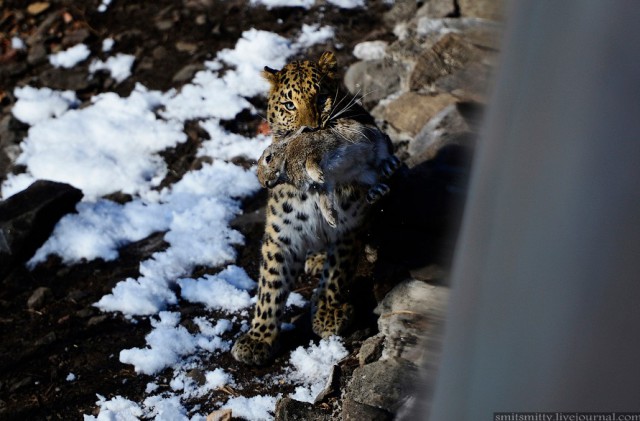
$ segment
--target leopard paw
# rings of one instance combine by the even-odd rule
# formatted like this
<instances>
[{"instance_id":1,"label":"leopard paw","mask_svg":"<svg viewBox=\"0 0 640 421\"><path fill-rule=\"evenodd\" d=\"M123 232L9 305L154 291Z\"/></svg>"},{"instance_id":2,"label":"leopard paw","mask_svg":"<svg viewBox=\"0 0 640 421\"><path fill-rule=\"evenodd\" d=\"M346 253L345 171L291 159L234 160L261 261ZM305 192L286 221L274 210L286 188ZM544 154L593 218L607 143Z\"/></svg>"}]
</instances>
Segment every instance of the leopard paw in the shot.
<instances>
[{"instance_id":1,"label":"leopard paw","mask_svg":"<svg viewBox=\"0 0 640 421\"><path fill-rule=\"evenodd\" d=\"M367 192L366 199L369 204L372 204L376 202L390 191L390 187L383 183L379 183L372 186Z\"/></svg>"},{"instance_id":2,"label":"leopard paw","mask_svg":"<svg viewBox=\"0 0 640 421\"><path fill-rule=\"evenodd\" d=\"M392 154L391 156L383 161L381 170L383 178L388 179L398 170L402 163L399 158Z\"/></svg>"},{"instance_id":3,"label":"leopard paw","mask_svg":"<svg viewBox=\"0 0 640 421\"><path fill-rule=\"evenodd\" d=\"M324 338L334 335L341 335L349 328L353 319L354 309L352 305L348 303L337 303L333 305L319 305L313 317L312 326L314 333L323 338Z\"/></svg>"},{"instance_id":4,"label":"leopard paw","mask_svg":"<svg viewBox=\"0 0 640 421\"><path fill-rule=\"evenodd\" d=\"M250 365L264 365L272 359L275 352L274 346L271 344L254 338L249 334L245 334L237 339L231 350L232 356L238 361Z\"/></svg>"}]
</instances>

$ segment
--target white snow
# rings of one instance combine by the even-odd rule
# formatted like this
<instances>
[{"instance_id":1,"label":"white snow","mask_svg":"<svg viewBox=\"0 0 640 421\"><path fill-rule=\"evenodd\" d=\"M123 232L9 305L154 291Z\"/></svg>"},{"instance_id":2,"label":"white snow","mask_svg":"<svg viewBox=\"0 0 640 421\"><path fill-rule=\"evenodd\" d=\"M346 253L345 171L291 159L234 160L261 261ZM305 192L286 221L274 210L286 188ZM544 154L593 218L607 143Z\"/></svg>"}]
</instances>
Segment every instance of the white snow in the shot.
<instances>
[{"instance_id":1,"label":"white snow","mask_svg":"<svg viewBox=\"0 0 640 421\"><path fill-rule=\"evenodd\" d=\"M183 326L179 325L180 317L179 313L163 311L158 314L159 319L151 319L153 330L145 337L146 347L121 350L119 358L122 363L134 365L135 372L152 375L167 367L176 365L183 357L193 354L199 349L210 353L220 350L229 350L230 343L210 334L223 329L204 325L209 334L203 332L193 335Z\"/></svg>"},{"instance_id":2,"label":"white snow","mask_svg":"<svg viewBox=\"0 0 640 421\"><path fill-rule=\"evenodd\" d=\"M365 0L327 0L327 2L333 5L337 6L341 8L350 9L360 7L364 7L365 5Z\"/></svg>"},{"instance_id":3,"label":"white snow","mask_svg":"<svg viewBox=\"0 0 640 421\"><path fill-rule=\"evenodd\" d=\"M270 420L273 419L273 413L278 397L270 396L257 396L249 398L243 396L240 396L229 399L221 408L227 408L232 410L233 417L243 418L252 421Z\"/></svg>"},{"instance_id":4,"label":"white snow","mask_svg":"<svg viewBox=\"0 0 640 421\"><path fill-rule=\"evenodd\" d=\"M381 59L385 57L385 50L388 44L384 41L377 40L375 41L368 41L359 43L354 47L353 54L355 57L361 60L377 60Z\"/></svg>"},{"instance_id":5,"label":"white snow","mask_svg":"<svg viewBox=\"0 0 640 421\"><path fill-rule=\"evenodd\" d=\"M107 38L103 40L102 45L102 51L105 52L110 52L113 47L115 43L114 39L110 38Z\"/></svg>"},{"instance_id":6,"label":"white snow","mask_svg":"<svg viewBox=\"0 0 640 421\"><path fill-rule=\"evenodd\" d=\"M221 51L179 91L157 92L138 84L127 98L108 92L93 97L88 103L80 104L74 92L28 87L14 89L17 101L12 110L15 117L31 126L22 144L17 162L27 168L23 174L9 176L1 188L2 197L9 197L41 178L70 183L84 192L83 201L77 205L77 213L65 216L29 264L34 266L53 253L69 265L92 259L116 260L120 247L160 231L168 246L140 263L138 278L124 279L94 305L105 312L119 311L135 323L141 315L150 317L152 328L143 347L121 350L119 360L141 374L152 376L146 384L144 401L136 403L122 396L98 397L99 416L84 415L84 420L206 420L190 400L205 397L226 386L242 389L231 374L217 364L217 355L230 349L233 335L248 330L249 307L256 301L249 293L257 284L235 263L236 249L244 244L243 235L230 227L231 220L241 212L240 200L260 189L254 169L246 170L227 161L240 156L256 160L271 140L266 136L246 137L225 131L220 120L233 119L243 110L254 111L247 97L264 94L268 86L260 74L265 65L281 69L290 57L315 44L333 39L333 28L303 24L297 37L291 40L273 33L252 29L244 32L233 48ZM284 380L301 386L297 393L311 399L328 375L322 364L332 365L345 352L337 340L329 339L292 353L291 370ZM209 157L211 162L189 172L170 186L158 188L168 171L160 153L185 141L184 123L195 118L211 138L203 141L196 155ZM254 420L272 419L277 396L219 398L218 406L233 409L233 416ZM134 57L119 54L102 61L93 59L89 72L107 69L118 82L129 76ZM50 56L53 65L71 67L91 54L85 45ZM182 321L179 310L184 301L199 303L211 317L195 316L188 323ZM131 200L123 205L102 198L117 191L131 195ZM196 267L216 268L217 274L191 278ZM306 303L300 294L292 293L286 304L303 307ZM201 370L205 382L199 385L189 373L195 369ZM111 50L115 41L105 38L102 48L105 53ZM103 0L97 10L106 11L110 1ZM273 378L256 378L255 382L274 383ZM269 8L283 1L261 1ZM295 4L310 7L313 1ZM71 382L76 378L71 372L67 378Z\"/></svg>"},{"instance_id":7,"label":"white snow","mask_svg":"<svg viewBox=\"0 0 640 421\"><path fill-rule=\"evenodd\" d=\"M152 111L158 103L157 93L150 92L139 85L128 98L123 98L114 93L105 93L94 97L92 106L75 110L69 110L57 118L40 121L29 129L28 136L20 145L22 152L16 162L28 166L28 172L18 177L9 177L3 188L3 196L7 197L20 190L26 184L25 179L30 183L38 179L47 179L71 184L81 189L87 200L94 200L100 196L119 191L131 194L141 194L158 185L166 173L166 165L157 153L187 139L180 122L159 120Z\"/></svg>"},{"instance_id":8,"label":"white snow","mask_svg":"<svg viewBox=\"0 0 640 421\"><path fill-rule=\"evenodd\" d=\"M102 395L97 395L99 400L95 403L100 407L100 412L97 417L84 415L83 420L86 421L138 421L143 414L142 408L138 404L123 397L117 396L107 401Z\"/></svg>"},{"instance_id":9,"label":"white snow","mask_svg":"<svg viewBox=\"0 0 640 421\"><path fill-rule=\"evenodd\" d=\"M87 45L83 44L78 44L68 49L49 56L49 61L54 67L71 68L80 62L88 58L91 53Z\"/></svg>"},{"instance_id":10,"label":"white snow","mask_svg":"<svg viewBox=\"0 0 640 421\"><path fill-rule=\"evenodd\" d=\"M108 57L106 61L99 60L95 60L90 64L89 68L90 74L100 70L107 70L115 80L119 83L131 76L131 69L135 60L135 56L119 53L115 56ZM103 50L105 50L105 46L103 43ZM107 44L108 49L112 48Z\"/></svg>"},{"instance_id":11,"label":"white snow","mask_svg":"<svg viewBox=\"0 0 640 421\"><path fill-rule=\"evenodd\" d=\"M269 9L279 7L300 7L308 9L315 3L315 0L251 0L251 5L264 5Z\"/></svg>"},{"instance_id":12,"label":"white snow","mask_svg":"<svg viewBox=\"0 0 640 421\"><path fill-rule=\"evenodd\" d=\"M15 36L11 38L11 48L12 48L16 50L22 50L26 49L26 45L24 41L20 38L16 36Z\"/></svg>"},{"instance_id":13,"label":"white snow","mask_svg":"<svg viewBox=\"0 0 640 421\"><path fill-rule=\"evenodd\" d=\"M182 297L188 301L203 303L208 309L218 309L230 312L236 312L251 306L251 298L248 292L256 287L256 283L248 277L244 269L234 265L230 265L217 275L206 275L198 280L190 279L182 279L178 280L181 290Z\"/></svg>"},{"instance_id":14,"label":"white snow","mask_svg":"<svg viewBox=\"0 0 640 421\"><path fill-rule=\"evenodd\" d=\"M72 382L76 380L76 376L75 374L70 372L67 376L65 381Z\"/></svg>"},{"instance_id":15,"label":"white snow","mask_svg":"<svg viewBox=\"0 0 640 421\"><path fill-rule=\"evenodd\" d=\"M102 13L106 12L112 0L102 0L101 4L98 6L97 11Z\"/></svg>"},{"instance_id":16,"label":"white snow","mask_svg":"<svg viewBox=\"0 0 640 421\"><path fill-rule=\"evenodd\" d=\"M306 402L313 402L317 396L325 387L326 383L329 378L333 366L348 355L339 337L334 336L321 340L318 345L310 344L308 348L299 347L291 353L289 362L292 366L292 370L289 375L289 380L301 384L291 396L294 399Z\"/></svg>"},{"instance_id":17,"label":"white snow","mask_svg":"<svg viewBox=\"0 0 640 421\"><path fill-rule=\"evenodd\" d=\"M28 124L33 125L55 117L60 117L70 108L77 105L78 101L73 91L57 91L47 88L35 88L28 86L15 88L14 93L17 101L12 110L13 115L19 120Z\"/></svg>"}]
</instances>

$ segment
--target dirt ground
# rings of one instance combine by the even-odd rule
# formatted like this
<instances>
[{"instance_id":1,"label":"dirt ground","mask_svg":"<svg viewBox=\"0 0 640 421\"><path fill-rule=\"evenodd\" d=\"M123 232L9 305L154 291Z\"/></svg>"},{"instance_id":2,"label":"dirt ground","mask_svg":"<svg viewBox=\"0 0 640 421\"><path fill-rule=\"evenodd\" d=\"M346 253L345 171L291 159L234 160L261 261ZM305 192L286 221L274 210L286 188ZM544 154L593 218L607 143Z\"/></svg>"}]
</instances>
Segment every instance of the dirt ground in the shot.
<instances>
[{"instance_id":1,"label":"dirt ground","mask_svg":"<svg viewBox=\"0 0 640 421\"><path fill-rule=\"evenodd\" d=\"M0 0L0 119L9 118L11 140L15 145L25 136L27 127L8 116L14 102L13 87L26 85L75 90L84 101L97 93L114 90L125 97L138 81L151 89L165 90L178 87L190 79L175 76L188 65L200 66L220 49L233 46L243 31L253 27L292 36L303 22L334 26L340 46L333 46L344 69L354 59L350 54L355 43L365 40L392 38L389 30L382 25L381 18L386 6L381 2L356 10L316 7L309 11L298 8L268 10L262 7L249 7L246 1L199 0L139 2L113 0L106 13L96 12L100 1L70 0L39 2ZM160 232L120 250L120 258L114 262L94 261L67 267L54 257L30 271L20 268L0 283L0 418L22 420L58 419L69 420L79 419L95 410L96 393L120 394L134 400L140 398L149 379L135 374L132 367L119 362L118 355L121 349L142 346L150 327L148 320L131 323L118 314L102 314L92 306L120 280L138 275L138 263L167 245ZM101 59L101 41L109 36L117 41L112 54L120 52L137 56L132 77L117 86L105 73L89 81L86 63L65 71L52 68L45 56L83 41ZM189 141L164 153L174 180L197 164L195 152L203 134L196 124L186 124ZM255 278L260 230L256 224L244 224L247 245L240 253L240 263ZM228 130L254 134L260 119L247 113L225 124ZM28 310L27 301L37 287L48 287L53 292L37 310ZM15 34L28 41L28 51L11 50L10 41ZM266 197L259 194L246 205L249 210L258 208ZM254 97L252 101L259 110L264 109L264 99ZM181 307L182 312L202 312L199 306ZM318 56L323 47L318 46L307 53L312 57ZM16 171L4 156L4 169ZM34 15L33 3L45 8ZM66 381L69 373L77 375L75 382ZM197 274L207 273L212 268L198 268ZM114 195L113 200L128 200L121 195Z\"/></svg>"}]
</instances>

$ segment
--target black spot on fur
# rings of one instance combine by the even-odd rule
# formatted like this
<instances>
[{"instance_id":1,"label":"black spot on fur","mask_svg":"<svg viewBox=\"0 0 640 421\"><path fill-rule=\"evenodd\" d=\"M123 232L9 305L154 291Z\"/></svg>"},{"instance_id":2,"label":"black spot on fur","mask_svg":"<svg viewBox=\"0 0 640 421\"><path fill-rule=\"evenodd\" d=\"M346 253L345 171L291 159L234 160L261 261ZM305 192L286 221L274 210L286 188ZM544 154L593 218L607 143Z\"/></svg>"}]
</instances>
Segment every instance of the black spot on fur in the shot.
<instances>
[{"instance_id":1,"label":"black spot on fur","mask_svg":"<svg viewBox=\"0 0 640 421\"><path fill-rule=\"evenodd\" d=\"M307 221L309 219L308 215L301 212L297 212L296 214L296 218L301 221Z\"/></svg>"},{"instance_id":2,"label":"black spot on fur","mask_svg":"<svg viewBox=\"0 0 640 421\"><path fill-rule=\"evenodd\" d=\"M282 208L285 213L290 213L293 211L293 207L292 206L289 202L285 201L282 205Z\"/></svg>"},{"instance_id":3,"label":"black spot on fur","mask_svg":"<svg viewBox=\"0 0 640 421\"><path fill-rule=\"evenodd\" d=\"M275 232L278 233L281 231L281 227L278 225L274 223L272 223L272 227Z\"/></svg>"},{"instance_id":4,"label":"black spot on fur","mask_svg":"<svg viewBox=\"0 0 640 421\"><path fill-rule=\"evenodd\" d=\"M282 263L285 261L284 257L281 253L277 252L274 256L277 262Z\"/></svg>"}]
</instances>

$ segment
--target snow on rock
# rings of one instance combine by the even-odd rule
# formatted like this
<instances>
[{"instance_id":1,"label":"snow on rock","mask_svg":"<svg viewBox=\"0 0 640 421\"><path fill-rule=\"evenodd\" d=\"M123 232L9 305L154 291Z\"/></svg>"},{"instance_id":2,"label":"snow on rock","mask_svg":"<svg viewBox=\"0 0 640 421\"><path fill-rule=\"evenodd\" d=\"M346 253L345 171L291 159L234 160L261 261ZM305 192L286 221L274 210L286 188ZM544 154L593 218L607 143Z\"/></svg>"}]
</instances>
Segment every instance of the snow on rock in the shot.
<instances>
[{"instance_id":1,"label":"snow on rock","mask_svg":"<svg viewBox=\"0 0 640 421\"><path fill-rule=\"evenodd\" d=\"M305 49L315 44L322 43L334 37L335 35L333 28L326 26L321 27L318 25L311 25L303 24L301 31L295 44L296 47L300 49Z\"/></svg>"},{"instance_id":2,"label":"snow on rock","mask_svg":"<svg viewBox=\"0 0 640 421\"><path fill-rule=\"evenodd\" d=\"M143 414L143 411L140 405L121 396L117 396L109 400L100 395L97 395L99 400L95 404L100 408L100 412L97 417L86 415L85 414L82 421L138 421Z\"/></svg>"},{"instance_id":3,"label":"snow on rock","mask_svg":"<svg viewBox=\"0 0 640 421\"><path fill-rule=\"evenodd\" d=\"M224 409L231 409L234 418L241 418L251 421L273 420L274 416L273 414L275 407L275 405L279 396L257 396L249 398L240 396L229 399L222 407Z\"/></svg>"},{"instance_id":4,"label":"snow on rock","mask_svg":"<svg viewBox=\"0 0 640 421\"><path fill-rule=\"evenodd\" d=\"M385 52L388 43L384 41L377 40L375 41L368 41L359 43L354 47L353 54L355 57L361 60L378 60L384 58L386 53Z\"/></svg>"},{"instance_id":5,"label":"snow on rock","mask_svg":"<svg viewBox=\"0 0 640 421\"><path fill-rule=\"evenodd\" d=\"M49 61L54 67L71 68L80 62L88 58L91 53L87 45L83 44L78 44L68 49L49 56Z\"/></svg>"},{"instance_id":6,"label":"snow on rock","mask_svg":"<svg viewBox=\"0 0 640 421\"><path fill-rule=\"evenodd\" d=\"M89 67L89 70L92 74L100 70L107 70L115 80L119 83L131 76L131 69L135 60L135 56L120 53L115 56L109 57L106 61L96 60L92 61ZM111 47L108 43L103 45L103 50L106 46L109 51Z\"/></svg>"},{"instance_id":7,"label":"snow on rock","mask_svg":"<svg viewBox=\"0 0 640 421\"><path fill-rule=\"evenodd\" d=\"M308 348L299 347L291 353L289 362L292 368L288 376L289 380L295 383L302 384L302 386L297 387L295 393L290 396L299 401L312 403L320 392L323 390L330 375L333 366L348 355L347 351L344 347L339 337L333 336L322 340L315 346L312 342Z\"/></svg>"}]
</instances>

